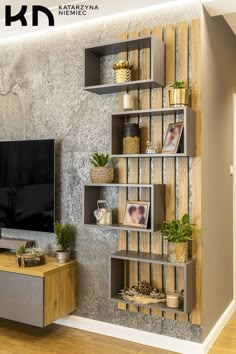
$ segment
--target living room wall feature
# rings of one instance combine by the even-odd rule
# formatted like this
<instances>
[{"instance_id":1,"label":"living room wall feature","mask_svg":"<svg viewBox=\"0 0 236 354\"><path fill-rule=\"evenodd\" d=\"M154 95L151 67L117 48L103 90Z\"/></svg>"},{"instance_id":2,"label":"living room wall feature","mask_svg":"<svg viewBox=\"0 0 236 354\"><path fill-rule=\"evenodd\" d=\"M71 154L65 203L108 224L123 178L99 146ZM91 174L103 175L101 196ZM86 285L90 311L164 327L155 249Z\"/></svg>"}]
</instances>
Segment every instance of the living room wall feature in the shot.
<instances>
[{"instance_id":1,"label":"living room wall feature","mask_svg":"<svg viewBox=\"0 0 236 354\"><path fill-rule=\"evenodd\" d=\"M109 299L109 255L117 250L118 236L116 232L93 229L83 227L82 213L83 185L89 182L89 157L96 151L110 153L110 116L117 111L118 99L117 94L97 95L83 91L83 48L107 41L116 41L120 30L139 34L144 28L154 28L185 21L189 22L188 40L190 49L192 47L193 29L191 22L193 18L200 18L200 1L195 0L179 7L137 15L125 15L115 19L107 19L106 21L80 25L49 32L13 39L0 43L0 117L1 121L0 140L56 138L57 152L57 203L60 207L61 221L73 224L76 230L76 237L74 247L74 254L79 264L78 273L78 282L79 286L78 299L79 306L74 314L79 316L162 334L199 342L201 338L201 327L186 321L172 320L139 312L121 311ZM55 238L53 234L49 234L4 230L6 236L38 240L37 244L50 254L55 247ZM191 180L177 177L176 182L176 189L179 195L187 180L189 187L189 199L179 200L179 205L188 204L191 213L194 197L192 193ZM165 173L166 169L164 160L158 158L151 162L156 166L160 166L153 175L152 183L162 183L162 177L166 180ZM200 81L190 79L194 70L190 68L197 60L192 57L192 51L189 49L189 87L193 86L193 98L197 95L196 86ZM162 99L162 89L157 89L153 92L156 108ZM129 240L130 247L137 248L135 232ZM160 281L157 269L155 265L151 276ZM160 120L156 118L154 125L158 138L160 133L158 127ZM129 159L130 168L139 162ZM136 174L131 176L129 183L135 183ZM162 243L155 242L156 253ZM107 74L112 79L114 70L110 70ZM188 160L191 167L196 158ZM177 27L176 38L180 35ZM110 69L114 60L110 59ZM160 239L158 233L153 237ZM199 111L193 106L193 111Z\"/></svg>"}]
</instances>

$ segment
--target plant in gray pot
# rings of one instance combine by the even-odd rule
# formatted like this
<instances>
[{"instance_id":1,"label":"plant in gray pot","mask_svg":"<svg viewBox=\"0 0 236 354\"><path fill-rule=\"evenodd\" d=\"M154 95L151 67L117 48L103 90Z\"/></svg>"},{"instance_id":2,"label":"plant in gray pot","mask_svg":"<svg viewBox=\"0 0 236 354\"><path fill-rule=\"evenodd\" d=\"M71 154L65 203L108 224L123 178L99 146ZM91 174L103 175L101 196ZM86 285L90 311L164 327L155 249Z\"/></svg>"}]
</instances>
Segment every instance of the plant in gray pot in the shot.
<instances>
[{"instance_id":1,"label":"plant in gray pot","mask_svg":"<svg viewBox=\"0 0 236 354\"><path fill-rule=\"evenodd\" d=\"M95 153L90 159L91 166L90 173L90 178L92 183L112 183L114 179L114 171L113 160L109 157L111 156L107 155Z\"/></svg>"},{"instance_id":2,"label":"plant in gray pot","mask_svg":"<svg viewBox=\"0 0 236 354\"><path fill-rule=\"evenodd\" d=\"M192 240L193 234L203 231L199 229L196 229L194 224L190 224L190 218L188 214L185 214L181 220L173 220L169 222L165 221L161 229L161 233L164 239L168 240L168 261L174 263L183 263L188 261L188 241Z\"/></svg>"},{"instance_id":3,"label":"plant in gray pot","mask_svg":"<svg viewBox=\"0 0 236 354\"><path fill-rule=\"evenodd\" d=\"M57 222L55 225L56 243L57 241L58 250L56 251L57 261L62 264L68 262L70 257L70 252L69 248L71 243L71 236L72 232L71 227L69 224L65 224Z\"/></svg>"}]
</instances>

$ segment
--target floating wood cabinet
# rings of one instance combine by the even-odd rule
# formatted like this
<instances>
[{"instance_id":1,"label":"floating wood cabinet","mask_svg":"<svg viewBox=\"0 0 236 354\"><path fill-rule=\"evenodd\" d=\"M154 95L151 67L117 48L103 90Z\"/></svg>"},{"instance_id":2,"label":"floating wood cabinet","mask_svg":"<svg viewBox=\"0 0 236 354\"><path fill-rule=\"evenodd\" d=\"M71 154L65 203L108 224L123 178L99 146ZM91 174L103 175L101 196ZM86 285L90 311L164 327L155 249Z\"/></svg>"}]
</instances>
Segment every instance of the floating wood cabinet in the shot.
<instances>
[{"instance_id":1,"label":"floating wood cabinet","mask_svg":"<svg viewBox=\"0 0 236 354\"><path fill-rule=\"evenodd\" d=\"M188 314L194 309L196 301L196 262L194 258L185 263L169 263L166 256L157 254L140 252L128 251L123 250L110 255L110 297L111 299L120 303L135 304L134 302L123 300L122 295L117 295L120 289L137 284L129 284L129 263L130 261L162 265L163 267L168 266L168 267L183 268L184 272L184 289L183 302L180 308L174 309L167 307L165 303L145 305L138 304L138 306L173 312L179 314Z\"/></svg>"},{"instance_id":2,"label":"floating wood cabinet","mask_svg":"<svg viewBox=\"0 0 236 354\"><path fill-rule=\"evenodd\" d=\"M45 327L60 318L77 309L77 264L75 260L62 265L58 264L55 258L48 257L45 265L28 268L18 268L16 265L15 254L3 253L0 256L0 282L1 286L0 297L0 317L7 319L40 327Z\"/></svg>"},{"instance_id":3,"label":"floating wood cabinet","mask_svg":"<svg viewBox=\"0 0 236 354\"><path fill-rule=\"evenodd\" d=\"M107 43L92 47L85 48L84 59L85 57L85 70L84 89L97 94L105 94L130 90L153 88L164 86L164 69L165 47L164 43L156 37L152 36L146 36L133 39L128 39L123 41L119 41L111 43ZM101 81L101 58L105 56L117 54L117 55L121 52L126 52L134 50L141 50L146 48L150 48L150 77L144 80L138 80L125 83L114 84L106 84ZM109 70L113 71L112 66Z\"/></svg>"},{"instance_id":4,"label":"floating wood cabinet","mask_svg":"<svg viewBox=\"0 0 236 354\"><path fill-rule=\"evenodd\" d=\"M90 226L107 228L112 229L124 230L131 231L154 232L160 228L160 224L164 223L165 207L165 185L145 184L84 184L84 207L83 209L84 213L83 217L85 225ZM101 199L106 199L105 195L110 188L116 188L118 192L122 188L126 188L128 191L132 188L138 188L141 194L143 189L149 190L150 200L150 206L148 226L147 229L133 227L124 225L119 223L115 212L118 210L118 204L113 213L113 223L110 225L97 225L95 219L94 212L97 208L97 201Z\"/></svg>"},{"instance_id":5,"label":"floating wood cabinet","mask_svg":"<svg viewBox=\"0 0 236 354\"><path fill-rule=\"evenodd\" d=\"M191 157L196 156L196 114L191 108L187 107L182 107L180 108L166 108L156 109L140 110L127 112L123 112L117 113L112 115L111 124L111 155L114 157L130 157L128 158L137 157L180 157L187 156ZM126 155L122 153L123 147L122 143L123 141L123 124L129 120L129 118L138 117L152 117L155 119L162 119L163 116L167 116L169 115L175 115L179 121L183 121L184 127L181 139L180 144L179 152L174 154L161 154L161 153L149 155L144 153L144 151L140 154L130 155Z\"/></svg>"}]
</instances>

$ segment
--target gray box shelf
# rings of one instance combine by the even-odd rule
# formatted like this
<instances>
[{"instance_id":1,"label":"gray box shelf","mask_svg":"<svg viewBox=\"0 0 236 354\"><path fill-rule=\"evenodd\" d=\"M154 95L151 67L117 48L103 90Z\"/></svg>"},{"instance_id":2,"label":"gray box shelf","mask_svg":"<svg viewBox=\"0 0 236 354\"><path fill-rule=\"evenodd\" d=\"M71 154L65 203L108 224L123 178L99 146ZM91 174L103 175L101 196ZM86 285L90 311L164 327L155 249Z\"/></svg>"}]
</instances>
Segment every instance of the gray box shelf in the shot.
<instances>
[{"instance_id":1,"label":"gray box shelf","mask_svg":"<svg viewBox=\"0 0 236 354\"><path fill-rule=\"evenodd\" d=\"M122 299L121 295L117 295L120 289L128 286L129 272L129 261L150 263L151 264L159 264L165 266L179 267L184 269L184 299L183 303L180 308L176 309L169 308L163 303L158 304L142 305L138 304L138 306L151 308L154 309L159 309L163 311L168 311L173 312L179 314L187 314L191 312L194 308L196 303L196 259L190 259L185 263L171 263L167 261L167 256L158 254L140 252L130 251L122 250L124 251L119 251L110 255L110 297L113 301L122 302L128 304L134 304L133 302L127 301Z\"/></svg>"},{"instance_id":2,"label":"gray box shelf","mask_svg":"<svg viewBox=\"0 0 236 354\"><path fill-rule=\"evenodd\" d=\"M91 47L85 48L84 58L85 62L85 68L84 89L97 94L105 94L130 90L145 89L159 87L164 87L164 69L165 47L164 43L155 36L146 36L133 39L129 39L110 43L106 43ZM150 48L150 65L151 71L150 78L146 80L138 80L125 83L103 84L100 77L101 70L100 65L100 59L104 56L118 54L122 52L145 49L143 48Z\"/></svg>"},{"instance_id":3,"label":"gray box shelf","mask_svg":"<svg viewBox=\"0 0 236 354\"><path fill-rule=\"evenodd\" d=\"M84 184L84 200L83 215L84 225L92 227L132 231L148 232L151 233L156 231L160 229L160 225L164 222L165 214L165 185L159 184L121 184L112 183L108 184ZM94 213L97 207L97 200L104 199L103 194L105 189L114 187L118 189L121 188L140 188L138 189L146 188L150 189L150 206L148 227L146 229L142 228L133 227L121 224L118 223L117 219L113 217L113 224L109 225L97 225L95 220Z\"/></svg>"},{"instance_id":4,"label":"gray box shelf","mask_svg":"<svg viewBox=\"0 0 236 354\"><path fill-rule=\"evenodd\" d=\"M116 113L112 115L111 120L111 155L114 157L127 157L131 158L152 157L192 157L196 156L196 114L191 108L187 107L181 107L179 108L166 108L156 109L140 110ZM150 154L150 155L142 153L140 154L122 154L123 146L123 123L130 118L139 116L140 117L146 116L155 117L155 119L159 119L163 116L168 115L178 115L176 114L184 116L181 120L184 122L184 127L180 144L180 152L173 154L164 153Z\"/></svg>"}]
</instances>

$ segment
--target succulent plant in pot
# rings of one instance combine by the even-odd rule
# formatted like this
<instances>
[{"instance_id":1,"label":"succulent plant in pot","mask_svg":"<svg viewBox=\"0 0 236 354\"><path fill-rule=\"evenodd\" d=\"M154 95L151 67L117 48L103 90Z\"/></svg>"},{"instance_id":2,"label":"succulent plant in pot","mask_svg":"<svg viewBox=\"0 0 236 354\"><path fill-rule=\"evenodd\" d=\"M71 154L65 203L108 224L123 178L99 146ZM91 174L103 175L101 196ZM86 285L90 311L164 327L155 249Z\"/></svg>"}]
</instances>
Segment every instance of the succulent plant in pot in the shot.
<instances>
[{"instance_id":1,"label":"succulent plant in pot","mask_svg":"<svg viewBox=\"0 0 236 354\"><path fill-rule=\"evenodd\" d=\"M56 240L58 248L56 252L57 259L58 263L66 263L69 261L70 255L70 250L69 250L71 242L72 232L71 227L69 224L65 224L57 222L54 228L56 236Z\"/></svg>"},{"instance_id":2,"label":"succulent plant in pot","mask_svg":"<svg viewBox=\"0 0 236 354\"><path fill-rule=\"evenodd\" d=\"M188 214L185 214L181 220L173 220L169 222L165 221L161 229L161 233L164 239L168 240L168 261L175 263L183 263L188 261L188 241L192 240L193 234L203 231L194 227L195 225L190 223L190 218Z\"/></svg>"},{"instance_id":3,"label":"succulent plant in pot","mask_svg":"<svg viewBox=\"0 0 236 354\"><path fill-rule=\"evenodd\" d=\"M169 95L169 102L170 106L175 107L187 106L188 104L188 90L185 86L185 85L184 81L175 81L174 83L170 84Z\"/></svg>"},{"instance_id":4,"label":"succulent plant in pot","mask_svg":"<svg viewBox=\"0 0 236 354\"><path fill-rule=\"evenodd\" d=\"M90 178L92 183L112 183L114 179L114 168L112 160L108 154L107 155L95 153L90 159L91 166L90 173Z\"/></svg>"}]
</instances>

